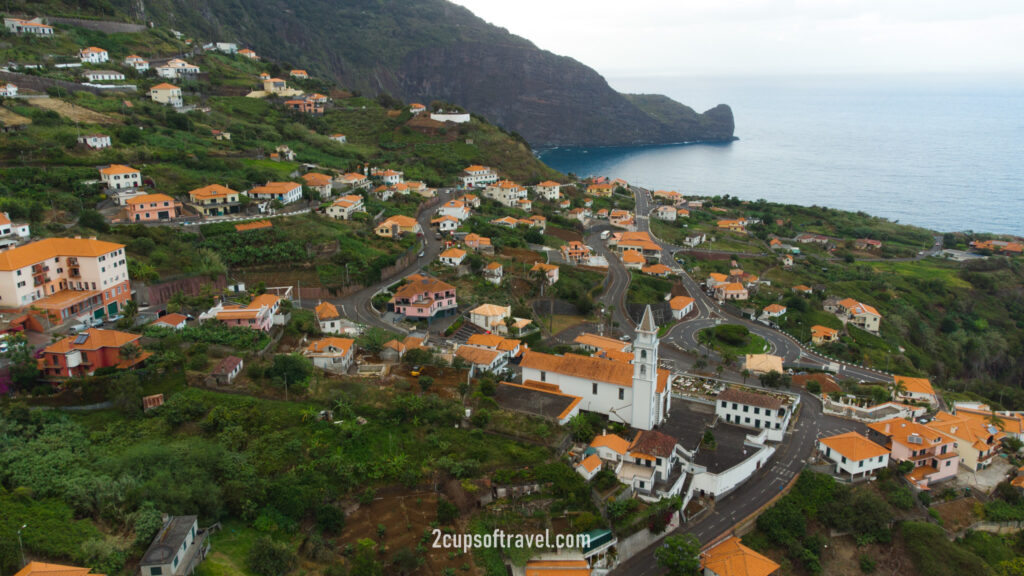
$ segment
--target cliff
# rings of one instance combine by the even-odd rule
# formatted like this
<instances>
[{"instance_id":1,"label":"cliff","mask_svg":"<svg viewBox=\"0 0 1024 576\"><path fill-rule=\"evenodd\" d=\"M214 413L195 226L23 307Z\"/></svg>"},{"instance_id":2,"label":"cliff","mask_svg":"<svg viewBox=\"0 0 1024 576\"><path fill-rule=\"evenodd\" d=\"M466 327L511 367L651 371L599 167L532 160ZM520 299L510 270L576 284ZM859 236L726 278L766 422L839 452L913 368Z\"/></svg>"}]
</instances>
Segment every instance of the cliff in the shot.
<instances>
[{"instance_id":1,"label":"cliff","mask_svg":"<svg viewBox=\"0 0 1024 576\"><path fill-rule=\"evenodd\" d=\"M344 85L367 95L385 92L409 102L441 100L460 105L509 130L519 133L534 147L565 145L621 145L700 141L728 141L733 139L733 118L729 106L721 105L702 114L662 96L621 94L613 90L597 72L575 60L538 49L528 41L480 19L466 9L444 0L275 0L247 3L230 0L208 0L199 4L188 0L149 0L143 4L121 0L124 10L136 19L164 24L192 34L203 41L238 41L269 57L318 74L330 76Z\"/></svg>"}]
</instances>

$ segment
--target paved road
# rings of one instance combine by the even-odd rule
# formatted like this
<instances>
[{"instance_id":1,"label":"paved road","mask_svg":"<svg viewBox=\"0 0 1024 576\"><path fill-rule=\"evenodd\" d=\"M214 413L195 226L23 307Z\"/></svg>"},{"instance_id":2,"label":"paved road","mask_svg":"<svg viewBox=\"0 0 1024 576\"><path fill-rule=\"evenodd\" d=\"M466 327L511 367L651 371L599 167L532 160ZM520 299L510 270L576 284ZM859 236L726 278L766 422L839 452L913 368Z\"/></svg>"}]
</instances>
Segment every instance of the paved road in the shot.
<instances>
[{"instance_id":1,"label":"paved road","mask_svg":"<svg viewBox=\"0 0 1024 576\"><path fill-rule=\"evenodd\" d=\"M338 307L342 316L361 324L377 327L392 331L407 332L403 327L384 321L371 307L371 299L379 290L421 270L431 262L437 259L442 247L442 242L435 239L434 231L430 226L430 221L434 214L434 208L422 212L417 219L423 231L424 255L418 258L405 268L395 275L376 284L332 302ZM442 203L449 197L458 193L452 189L440 189L437 194L442 197ZM304 306L309 307L315 306L315 302L303 302Z\"/></svg>"},{"instance_id":2,"label":"paved road","mask_svg":"<svg viewBox=\"0 0 1024 576\"><path fill-rule=\"evenodd\" d=\"M820 402L806 391L801 391L801 407L798 419L784 443L777 446L777 451L765 466L745 483L715 504L713 512L696 522L681 525L673 533L693 533L704 545L732 529L735 525L757 511L769 501L804 468L814 449L818 438L853 430L863 433L867 430L866 425L822 414ZM660 543L651 546L622 563L610 573L614 576L645 576L665 573L655 562L653 553Z\"/></svg>"},{"instance_id":3,"label":"paved road","mask_svg":"<svg viewBox=\"0 0 1024 576\"><path fill-rule=\"evenodd\" d=\"M646 231L662 248L661 262L670 267L678 274L689 295L695 299L696 317L678 324L662 340L666 343L674 343L686 349L696 350L700 348L696 336L699 331L720 323L740 324L767 341L769 345L769 353L781 356L787 364L797 364L808 367L821 368L828 366L832 361L806 348L789 336L760 323L731 315L701 289L698 283L686 273L674 259L673 254L686 248L662 241L651 233L648 218L637 216L637 230ZM890 376L880 372L855 366L841 364L838 377L869 381L886 381ZM633 186L637 214L649 214L655 207L649 190Z\"/></svg>"}]
</instances>

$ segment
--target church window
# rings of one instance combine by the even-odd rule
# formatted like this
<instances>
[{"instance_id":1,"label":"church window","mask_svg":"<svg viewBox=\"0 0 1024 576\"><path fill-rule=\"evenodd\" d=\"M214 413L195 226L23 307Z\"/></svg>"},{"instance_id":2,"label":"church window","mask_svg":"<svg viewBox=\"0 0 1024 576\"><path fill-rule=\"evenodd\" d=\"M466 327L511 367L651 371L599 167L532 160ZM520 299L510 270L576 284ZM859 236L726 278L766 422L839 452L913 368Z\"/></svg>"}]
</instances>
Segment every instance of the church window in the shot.
<instances>
[{"instance_id":1,"label":"church window","mask_svg":"<svg viewBox=\"0 0 1024 576\"><path fill-rule=\"evenodd\" d=\"M644 360L647 358L646 350L641 350L641 359Z\"/></svg>"},{"instance_id":2,"label":"church window","mask_svg":"<svg viewBox=\"0 0 1024 576\"><path fill-rule=\"evenodd\" d=\"M640 373L641 375L645 375L646 373L646 367L645 365L641 365L640 368Z\"/></svg>"},{"instance_id":3,"label":"church window","mask_svg":"<svg viewBox=\"0 0 1024 576\"><path fill-rule=\"evenodd\" d=\"M619 400L623 400L624 398L624 390L623 388L619 388L618 393L618 398Z\"/></svg>"}]
</instances>

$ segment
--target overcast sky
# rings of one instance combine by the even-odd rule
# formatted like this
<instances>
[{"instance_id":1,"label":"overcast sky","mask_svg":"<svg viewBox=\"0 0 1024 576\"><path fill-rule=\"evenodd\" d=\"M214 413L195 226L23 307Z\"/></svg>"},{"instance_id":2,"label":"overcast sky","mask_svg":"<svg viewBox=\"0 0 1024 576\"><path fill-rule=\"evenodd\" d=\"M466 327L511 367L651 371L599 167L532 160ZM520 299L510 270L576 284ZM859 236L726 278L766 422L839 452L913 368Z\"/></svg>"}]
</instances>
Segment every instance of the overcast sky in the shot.
<instances>
[{"instance_id":1,"label":"overcast sky","mask_svg":"<svg viewBox=\"0 0 1024 576\"><path fill-rule=\"evenodd\" d=\"M660 75L715 75L948 72L1024 72L1024 0L499 0L453 0L490 22L534 42L538 47L575 58L607 76Z\"/></svg>"}]
</instances>

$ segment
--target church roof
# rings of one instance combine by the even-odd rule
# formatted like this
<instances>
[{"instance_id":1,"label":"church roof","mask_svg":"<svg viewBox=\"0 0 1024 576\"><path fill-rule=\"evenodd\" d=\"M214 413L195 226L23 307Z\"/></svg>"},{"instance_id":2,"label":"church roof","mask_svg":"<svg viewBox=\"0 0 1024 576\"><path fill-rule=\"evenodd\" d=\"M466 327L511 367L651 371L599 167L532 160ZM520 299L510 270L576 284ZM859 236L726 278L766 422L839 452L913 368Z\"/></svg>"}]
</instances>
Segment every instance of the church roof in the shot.
<instances>
[{"instance_id":1,"label":"church roof","mask_svg":"<svg viewBox=\"0 0 1024 576\"><path fill-rule=\"evenodd\" d=\"M647 305L644 312L642 319L637 329L639 331L653 333L657 333L657 327L654 321L650 305Z\"/></svg>"}]
</instances>

